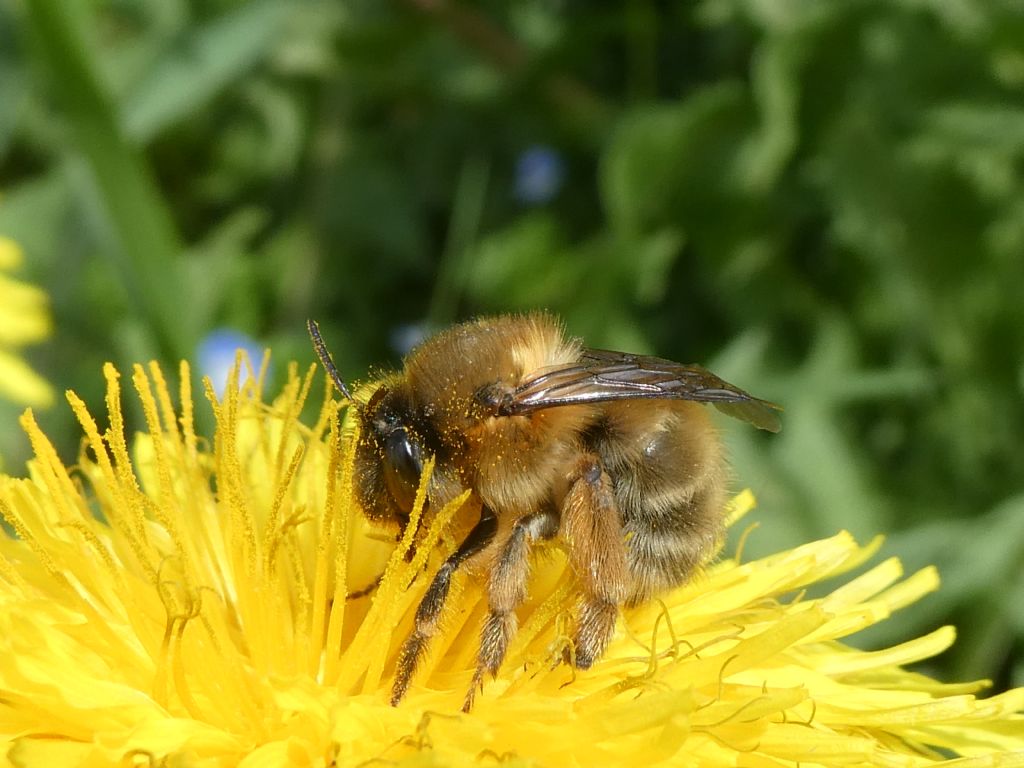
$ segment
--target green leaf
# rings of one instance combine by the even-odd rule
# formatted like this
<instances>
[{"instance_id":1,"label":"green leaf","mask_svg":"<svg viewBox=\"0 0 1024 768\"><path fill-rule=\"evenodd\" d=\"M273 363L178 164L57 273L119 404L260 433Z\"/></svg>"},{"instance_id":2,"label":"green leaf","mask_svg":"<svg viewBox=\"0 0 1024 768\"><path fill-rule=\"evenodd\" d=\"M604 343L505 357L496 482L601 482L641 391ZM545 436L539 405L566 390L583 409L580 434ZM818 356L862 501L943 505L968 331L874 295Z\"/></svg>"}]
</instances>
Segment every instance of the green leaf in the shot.
<instances>
[{"instance_id":1,"label":"green leaf","mask_svg":"<svg viewBox=\"0 0 1024 768\"><path fill-rule=\"evenodd\" d=\"M602 159L599 182L603 202L612 228L629 235L664 225L686 228L686 222L697 216L710 199L722 196L736 180L730 177L738 137L750 122L743 90L738 84L727 83L707 87L681 102L664 106L642 106L627 112L608 144Z\"/></svg>"},{"instance_id":2,"label":"green leaf","mask_svg":"<svg viewBox=\"0 0 1024 768\"><path fill-rule=\"evenodd\" d=\"M48 0L29 0L26 4L38 41L38 46L60 95L78 147L87 160L124 256L121 273L129 295L135 299L138 313L149 320L150 329L156 332L165 355L173 360L191 355L197 335L193 320L181 308L186 293L178 262L182 248L172 217L147 165L123 134L112 103L100 84L89 50L76 26L78 15Z\"/></svg>"},{"instance_id":3,"label":"green leaf","mask_svg":"<svg viewBox=\"0 0 1024 768\"><path fill-rule=\"evenodd\" d=\"M667 228L652 234L627 248L626 256L629 260L623 271L635 280L634 295L637 301L642 304L655 304L663 300L669 287L668 276L671 269L682 250L686 239L683 233L676 229Z\"/></svg>"},{"instance_id":4,"label":"green leaf","mask_svg":"<svg viewBox=\"0 0 1024 768\"><path fill-rule=\"evenodd\" d=\"M264 57L280 37L282 28L296 8L294 0L260 0L255 2L241 4L237 9L188 34L165 53L152 69L123 101L121 112L126 134L133 140L144 143L173 123L186 119L195 113L229 84L242 77Z\"/></svg>"},{"instance_id":5,"label":"green leaf","mask_svg":"<svg viewBox=\"0 0 1024 768\"><path fill-rule=\"evenodd\" d=\"M15 29L13 13L7 4L0 4L0 92L4 103L0 111L0 159L5 154L18 125L22 105L28 95L31 85Z\"/></svg>"},{"instance_id":6,"label":"green leaf","mask_svg":"<svg viewBox=\"0 0 1024 768\"><path fill-rule=\"evenodd\" d=\"M773 186L792 156L799 138L798 118L799 98L799 69L804 63L803 39L797 35L778 35L770 37L755 51L752 63L752 81L753 95L760 117L760 125L741 148L737 166L743 188L750 193L765 193Z\"/></svg>"},{"instance_id":7,"label":"green leaf","mask_svg":"<svg viewBox=\"0 0 1024 768\"><path fill-rule=\"evenodd\" d=\"M61 224L67 217L69 190L67 174L58 166L49 171L19 185L0 190L0 233L17 241L28 255L27 266L40 271L44 268L53 270L55 266L52 262L58 258L63 235Z\"/></svg>"},{"instance_id":8,"label":"green leaf","mask_svg":"<svg viewBox=\"0 0 1024 768\"><path fill-rule=\"evenodd\" d=\"M581 266L572 259L567 258L560 228L556 220L548 213L538 212L525 215L511 226L480 240L473 252L467 289L471 298L478 304L502 310L519 310L534 306L559 306L573 290L582 275Z\"/></svg>"}]
</instances>

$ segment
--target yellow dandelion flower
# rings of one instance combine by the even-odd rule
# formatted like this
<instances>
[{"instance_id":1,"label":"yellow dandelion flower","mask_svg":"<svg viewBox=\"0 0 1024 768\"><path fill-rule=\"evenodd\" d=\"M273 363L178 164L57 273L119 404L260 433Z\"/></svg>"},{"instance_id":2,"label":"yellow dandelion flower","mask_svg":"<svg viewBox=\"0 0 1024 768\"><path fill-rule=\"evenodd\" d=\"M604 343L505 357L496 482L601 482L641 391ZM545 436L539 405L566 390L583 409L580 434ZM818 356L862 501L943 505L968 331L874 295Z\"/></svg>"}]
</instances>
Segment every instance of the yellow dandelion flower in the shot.
<instances>
[{"instance_id":1,"label":"yellow dandelion flower","mask_svg":"<svg viewBox=\"0 0 1024 768\"><path fill-rule=\"evenodd\" d=\"M8 764L20 766L379 766L852 765L923 766L949 759L957 766L1024 766L1024 689L977 699L978 684L942 684L902 667L942 651L954 638L950 627L886 650L859 652L840 641L938 586L932 568L903 579L898 561L888 559L821 598L805 598L804 588L865 564L879 544L860 545L844 533L760 560L722 559L689 585L626 614L604 658L584 673L553 662L561 657L575 586L556 545L538 564L518 634L497 680L489 681L469 715L459 711L475 668L478 632L485 610L478 583L456 578L443 625L401 706L389 707L390 677L432 569L454 544L444 532L459 503L438 512L411 553L411 533L398 543L375 534L355 508L350 482L351 436L328 400L311 428L297 420L314 380L295 371L281 393L265 403L259 375L230 384L221 400L206 386L218 423L212 445L195 436L188 368L183 365L177 411L159 367L136 367L132 379L147 425L131 442L125 434L119 374L108 365L105 428L72 393L67 396L84 429L84 448L74 468L65 467L28 412L22 420L36 452L25 480L0 476L0 511L16 535L0 536L0 731ZM734 500L733 520L752 505L749 493ZM373 596L345 599L380 577Z\"/></svg>"},{"instance_id":2,"label":"yellow dandelion flower","mask_svg":"<svg viewBox=\"0 0 1024 768\"><path fill-rule=\"evenodd\" d=\"M9 238L0 236L0 397L22 404L44 407L52 404L53 394L49 384L30 368L18 354L19 347L39 341L50 334L50 326L46 294L36 287L14 279L5 274L20 266L24 258L19 245Z\"/></svg>"}]
</instances>

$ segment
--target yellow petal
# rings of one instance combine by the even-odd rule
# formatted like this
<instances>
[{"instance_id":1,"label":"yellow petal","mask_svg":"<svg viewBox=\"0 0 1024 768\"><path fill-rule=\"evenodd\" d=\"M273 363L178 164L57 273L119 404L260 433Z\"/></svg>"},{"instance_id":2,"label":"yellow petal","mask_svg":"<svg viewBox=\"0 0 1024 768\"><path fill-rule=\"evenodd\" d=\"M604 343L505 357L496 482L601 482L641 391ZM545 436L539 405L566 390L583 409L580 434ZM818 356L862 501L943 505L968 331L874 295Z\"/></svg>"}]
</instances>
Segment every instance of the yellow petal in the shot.
<instances>
[{"instance_id":1,"label":"yellow petal","mask_svg":"<svg viewBox=\"0 0 1024 768\"><path fill-rule=\"evenodd\" d=\"M933 568L904 578L899 561L888 559L817 599L804 589L856 570L877 552L880 538L861 546L846 532L748 563L737 557L712 563L691 583L625 613L605 656L586 672L559 663L569 643L578 584L557 544L539 555L507 661L467 715L459 711L473 675L487 596L479 578L458 574L437 635L401 706L387 704L397 658L431 576L472 520L466 495L439 510L424 510L425 481L411 522L400 541L368 524L354 502L353 446L358 427L333 404L322 404L312 428L299 421L313 384L292 365L286 387L266 402L259 371L229 385L222 399L204 387L219 427L210 443L195 435L188 367L183 365L175 398L158 366L134 367L131 378L143 433L128 440L119 373L107 366L107 415L95 418L73 394L68 399L84 430L83 451L71 471L28 412L22 421L35 453L26 480L0 476L0 512L17 535L0 534L0 729L11 765L404 765L650 765L743 766L842 765L927 766L955 754L967 765L1016 765L1024 748L1024 690L979 699L984 683L943 684L902 667L946 649L955 636L949 627L886 649L864 652L843 640L938 587ZM748 492L734 500L729 518L736 521L754 501ZM347 597L380 580L375 591L356 600Z\"/></svg>"}]
</instances>

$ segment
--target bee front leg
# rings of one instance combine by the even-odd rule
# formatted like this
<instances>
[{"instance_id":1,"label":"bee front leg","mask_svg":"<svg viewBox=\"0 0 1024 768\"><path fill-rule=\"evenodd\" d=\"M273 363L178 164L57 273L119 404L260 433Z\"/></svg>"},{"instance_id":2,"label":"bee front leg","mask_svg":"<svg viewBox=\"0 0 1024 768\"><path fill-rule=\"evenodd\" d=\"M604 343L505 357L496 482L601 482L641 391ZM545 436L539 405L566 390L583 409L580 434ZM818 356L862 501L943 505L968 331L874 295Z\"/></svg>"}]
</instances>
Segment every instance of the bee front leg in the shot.
<instances>
[{"instance_id":1,"label":"bee front leg","mask_svg":"<svg viewBox=\"0 0 1024 768\"><path fill-rule=\"evenodd\" d=\"M489 613L482 630L477 668L462 709L467 713L472 707L476 692L481 686L485 672L496 675L506 653L509 642L517 628L516 609L526 597L530 566L529 555L531 546L536 542L553 538L558 533L559 523L557 514L553 509L528 515L516 521L491 571L488 586Z\"/></svg>"},{"instance_id":2,"label":"bee front leg","mask_svg":"<svg viewBox=\"0 0 1024 768\"><path fill-rule=\"evenodd\" d=\"M575 665L582 669L589 668L601 655L613 635L619 611L629 592L630 579L624 533L611 479L596 454L588 454L579 460L570 476L570 485L562 506L561 533L568 546L569 560L581 582L582 589L575 643Z\"/></svg>"},{"instance_id":3,"label":"bee front leg","mask_svg":"<svg viewBox=\"0 0 1024 768\"><path fill-rule=\"evenodd\" d=\"M481 510L481 517L455 552L442 564L420 602L416 612L414 629L400 651L390 700L391 706L397 706L407 691L409 684L429 640L436 633L438 621L449 591L452 575L464 561L486 548L494 538L498 527L496 515L484 505Z\"/></svg>"}]
</instances>

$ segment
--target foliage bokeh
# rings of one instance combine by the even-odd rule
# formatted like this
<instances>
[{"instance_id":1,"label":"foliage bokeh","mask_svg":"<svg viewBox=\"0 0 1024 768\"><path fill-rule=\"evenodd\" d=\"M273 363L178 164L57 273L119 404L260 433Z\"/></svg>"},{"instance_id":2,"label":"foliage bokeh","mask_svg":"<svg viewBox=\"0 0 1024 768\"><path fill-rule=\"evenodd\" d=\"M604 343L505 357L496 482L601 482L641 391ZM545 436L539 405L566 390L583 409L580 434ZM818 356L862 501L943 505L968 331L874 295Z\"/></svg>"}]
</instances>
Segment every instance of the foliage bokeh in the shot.
<instances>
[{"instance_id":1,"label":"foliage bokeh","mask_svg":"<svg viewBox=\"0 0 1024 768\"><path fill-rule=\"evenodd\" d=\"M723 422L738 480L759 492L761 526L747 545L761 552L849 529L862 539L882 530L909 568L937 563L946 588L864 643L885 642L951 620L963 629L956 650L945 658L948 675L1024 685L1024 452L1019 449L1024 416L1024 15L1010 2L743 0L501 3L184 0L0 0L0 230L27 252L26 276L52 294L56 336L29 357L59 389L73 387L88 402L100 401L102 362L189 358L216 329L240 330L274 350L274 360L311 360L304 319L318 317L342 370L355 373L392 360L426 330L470 315L545 306L593 344L707 363L724 376L786 406L784 432L773 438ZM79 445L70 412L58 406L41 417L68 459ZM9 468L28 455L11 408L4 408L0 447Z\"/></svg>"}]
</instances>

